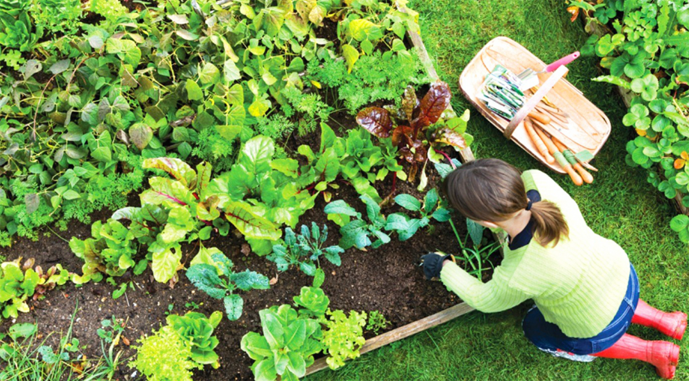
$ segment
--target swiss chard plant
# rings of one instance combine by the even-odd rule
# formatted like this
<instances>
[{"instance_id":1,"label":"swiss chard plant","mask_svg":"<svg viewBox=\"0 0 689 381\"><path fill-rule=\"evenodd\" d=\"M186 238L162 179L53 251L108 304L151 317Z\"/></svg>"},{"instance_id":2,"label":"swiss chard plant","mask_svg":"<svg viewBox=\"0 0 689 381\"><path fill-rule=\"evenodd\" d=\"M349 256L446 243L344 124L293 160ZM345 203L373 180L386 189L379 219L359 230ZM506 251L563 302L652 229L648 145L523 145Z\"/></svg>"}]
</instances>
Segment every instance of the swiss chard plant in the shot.
<instances>
[{"instance_id":1,"label":"swiss chard plant","mask_svg":"<svg viewBox=\"0 0 689 381\"><path fill-rule=\"evenodd\" d=\"M328 237L328 230L325 224L322 229L313 221L310 230L308 225L302 225L300 234L295 234L293 230L289 227L285 229L284 244L273 245L273 253L266 258L276 263L278 271L285 271L293 266L298 267L301 271L310 276L315 276L317 268L320 267L320 257L322 256L327 260L336 266L340 266L341 262L340 254L345 250L336 245L327 247L323 247Z\"/></svg>"},{"instance_id":2,"label":"swiss chard plant","mask_svg":"<svg viewBox=\"0 0 689 381\"><path fill-rule=\"evenodd\" d=\"M220 341L213 334L214 329L216 329L222 318L222 312L216 311L208 317L198 312L187 312L184 316L174 315L169 315L166 319L168 325L178 332L181 338L186 342L191 342L191 360L199 364L215 364L217 367L219 358L215 350Z\"/></svg>"},{"instance_id":3,"label":"swiss chard plant","mask_svg":"<svg viewBox=\"0 0 689 381\"><path fill-rule=\"evenodd\" d=\"M393 113L384 108L378 107L369 107L362 110L358 113L356 119L358 124L373 134L381 138L390 138L403 159L412 164L408 181L414 181L420 163L425 163L433 146L448 145L461 149L467 147L466 122L468 118L468 112L459 118L453 113L445 114L447 119L440 119L450 104L451 95L448 84L440 81L432 83L429 90L421 100L418 99L414 90L410 85L405 91L401 103L401 109ZM399 122L395 123L396 118Z\"/></svg>"},{"instance_id":4,"label":"swiss chard plant","mask_svg":"<svg viewBox=\"0 0 689 381\"><path fill-rule=\"evenodd\" d=\"M249 332L241 339L241 349L247 353L254 362L251 368L256 381L273 381L277 379L295 381L305 376L307 367L311 366L314 362L314 355L322 351L323 347L321 343L323 333L319 320L306 318L299 315L295 309L288 305L282 305L259 311L263 335L256 332Z\"/></svg>"},{"instance_id":5,"label":"swiss chard plant","mask_svg":"<svg viewBox=\"0 0 689 381\"><path fill-rule=\"evenodd\" d=\"M385 230L398 232L399 241L404 241L410 238L417 232L419 228L423 228L429 225L431 219L441 222L447 222L450 218L450 211L444 207L435 188L426 193L422 204L419 200L412 196L407 194L402 194L395 197L395 203L407 210L413 212L418 213L420 218L413 218L403 213L393 213L388 216Z\"/></svg>"},{"instance_id":6,"label":"swiss chard plant","mask_svg":"<svg viewBox=\"0 0 689 381\"><path fill-rule=\"evenodd\" d=\"M390 243L390 236L384 232L386 225L386 217L381 212L380 206L372 199L368 195L364 195L359 198L366 204L366 211L369 222L362 218L362 214L342 200L337 200L330 203L323 210L328 214L328 218L333 220L341 226L340 231L342 236L340 240L339 245L344 249L355 247L362 250L369 246L375 249L386 243Z\"/></svg>"},{"instance_id":7,"label":"swiss chard plant","mask_svg":"<svg viewBox=\"0 0 689 381\"><path fill-rule=\"evenodd\" d=\"M234 292L238 290L247 291L254 289L269 289L269 279L265 276L249 270L238 272L233 272L234 264L217 248L207 248L202 247L199 253L192 261L186 275L197 288L215 299L222 299L224 304L228 319L232 321L241 318L244 302L240 295Z\"/></svg>"}]
</instances>

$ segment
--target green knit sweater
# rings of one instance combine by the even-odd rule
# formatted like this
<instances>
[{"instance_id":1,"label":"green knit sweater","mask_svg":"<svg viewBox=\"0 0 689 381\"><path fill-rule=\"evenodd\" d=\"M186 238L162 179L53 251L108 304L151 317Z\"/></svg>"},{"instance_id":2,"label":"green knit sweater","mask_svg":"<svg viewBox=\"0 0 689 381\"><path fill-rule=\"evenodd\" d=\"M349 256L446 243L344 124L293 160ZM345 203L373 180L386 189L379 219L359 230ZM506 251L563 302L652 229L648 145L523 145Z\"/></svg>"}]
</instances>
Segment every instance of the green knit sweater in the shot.
<instances>
[{"instance_id":1,"label":"green knit sweater","mask_svg":"<svg viewBox=\"0 0 689 381\"><path fill-rule=\"evenodd\" d=\"M547 321L556 324L567 336L575 338L588 338L599 334L613 319L625 295L630 274L630 264L627 255L617 243L596 234L588 227L575 201L556 183L546 174L537 170L528 170L521 175L527 190L535 189L540 193L541 199L553 202L559 206L569 227L569 239L563 237L556 246L543 247L534 239L527 245L512 251L505 245L503 261L495 270L491 281L484 283L469 274L453 263L445 265L441 272L441 281L471 306L482 312L497 312L511 308L529 299L533 299Z\"/></svg>"}]
</instances>

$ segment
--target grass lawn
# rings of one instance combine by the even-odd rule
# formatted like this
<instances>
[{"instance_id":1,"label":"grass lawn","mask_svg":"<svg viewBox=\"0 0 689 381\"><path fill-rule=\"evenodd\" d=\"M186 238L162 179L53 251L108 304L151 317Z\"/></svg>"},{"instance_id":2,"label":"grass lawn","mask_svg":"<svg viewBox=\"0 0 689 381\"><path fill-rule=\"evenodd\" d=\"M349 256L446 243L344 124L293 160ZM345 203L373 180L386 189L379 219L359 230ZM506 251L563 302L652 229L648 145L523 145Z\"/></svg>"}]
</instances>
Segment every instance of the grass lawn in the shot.
<instances>
[{"instance_id":1,"label":"grass lawn","mask_svg":"<svg viewBox=\"0 0 689 381\"><path fill-rule=\"evenodd\" d=\"M658 380L651 366L641 362L599 359L588 365L552 357L537 350L522 335L521 320L532 303L526 303L509 311L493 314L474 312L436 328L363 356L337 372L327 370L312 376L308 380L583 380ZM613 133L594 163L600 170L591 186L575 187L566 176L552 175L576 199L590 226L600 234L616 241L627 251L640 277L642 298L660 309L689 311L689 256L687 248L668 227L674 211L665 198L646 182L644 170L630 168L625 163L625 145L632 131L620 123L625 109L615 89L610 85L591 82L590 78L599 75L596 58L582 57L570 65L568 79L609 116L613 126ZM469 106L458 90L457 82L461 71L486 42L497 36L507 36L522 44L547 63L581 48L587 37L580 22L571 23L562 0L504 1L458 0L412 0L412 7L419 11L422 36L442 79L449 83L455 95L452 106L459 112ZM514 144L508 141L473 109L469 130L477 139L472 148L477 157L496 157L507 161L522 169L537 168L548 171ZM689 339L686 339L675 380L689 380ZM662 335L650 329L633 326L629 332L650 339L665 339Z\"/></svg>"}]
</instances>

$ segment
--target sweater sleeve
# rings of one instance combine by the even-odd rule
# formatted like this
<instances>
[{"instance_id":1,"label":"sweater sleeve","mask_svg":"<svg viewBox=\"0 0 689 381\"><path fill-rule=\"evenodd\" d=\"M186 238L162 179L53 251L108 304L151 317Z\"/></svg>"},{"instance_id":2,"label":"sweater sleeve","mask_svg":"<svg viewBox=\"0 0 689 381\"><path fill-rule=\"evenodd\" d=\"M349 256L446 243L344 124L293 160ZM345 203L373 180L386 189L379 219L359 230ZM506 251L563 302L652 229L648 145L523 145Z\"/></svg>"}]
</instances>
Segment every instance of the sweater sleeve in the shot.
<instances>
[{"instance_id":1,"label":"sweater sleeve","mask_svg":"<svg viewBox=\"0 0 689 381\"><path fill-rule=\"evenodd\" d=\"M444 285L450 290L458 295L468 304L474 308L482 312L497 312L509 309L517 305L530 298L531 296L517 289L509 287L509 272L499 266L495 270L493 277L489 282L484 283L471 275L454 263L449 263L442 267L440 278Z\"/></svg>"}]
</instances>

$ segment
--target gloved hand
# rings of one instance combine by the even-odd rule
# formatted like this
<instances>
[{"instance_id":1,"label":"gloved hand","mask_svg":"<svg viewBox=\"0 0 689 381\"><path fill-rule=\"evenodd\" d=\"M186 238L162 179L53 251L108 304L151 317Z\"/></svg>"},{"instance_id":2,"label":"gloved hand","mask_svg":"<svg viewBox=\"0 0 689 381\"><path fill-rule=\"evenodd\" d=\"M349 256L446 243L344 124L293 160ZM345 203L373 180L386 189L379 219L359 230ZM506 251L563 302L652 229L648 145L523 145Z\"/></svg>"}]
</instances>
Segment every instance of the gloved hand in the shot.
<instances>
[{"instance_id":1,"label":"gloved hand","mask_svg":"<svg viewBox=\"0 0 689 381\"><path fill-rule=\"evenodd\" d=\"M454 261L453 255L442 253L443 252L437 253L433 252L422 256L422 261L423 271L428 281L435 277L440 277L440 273L442 269L444 261L449 258Z\"/></svg>"}]
</instances>

